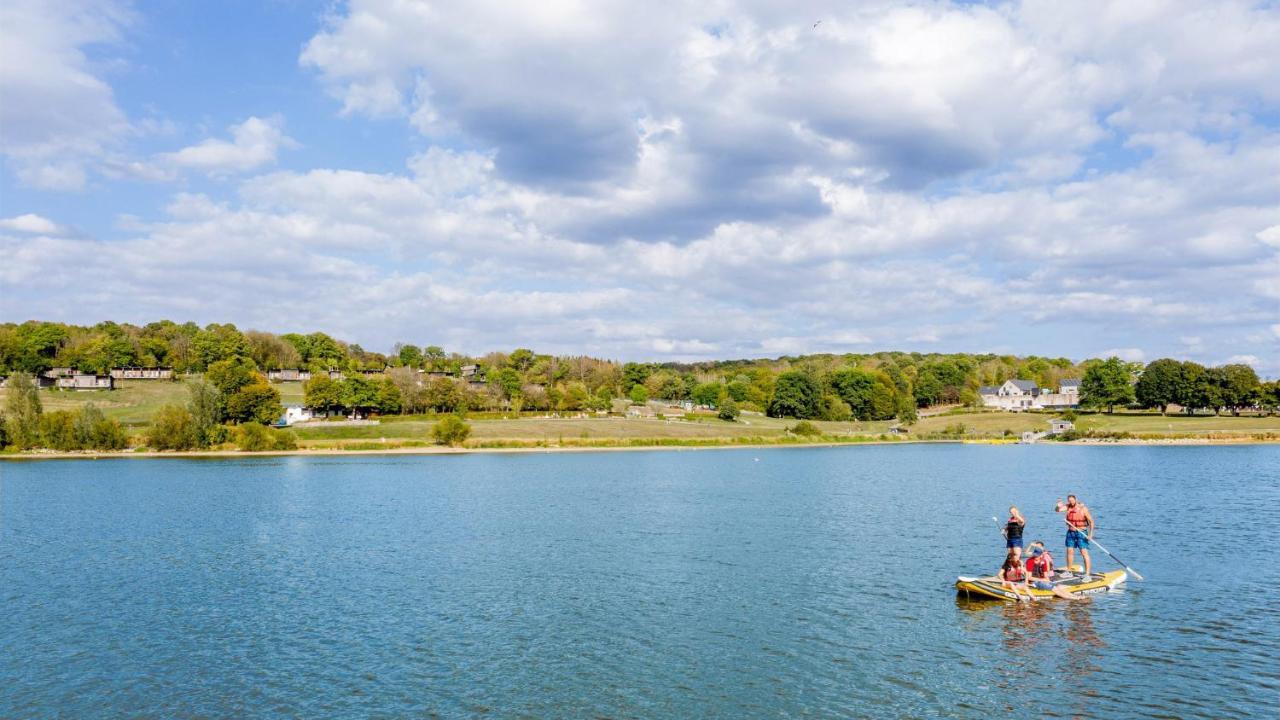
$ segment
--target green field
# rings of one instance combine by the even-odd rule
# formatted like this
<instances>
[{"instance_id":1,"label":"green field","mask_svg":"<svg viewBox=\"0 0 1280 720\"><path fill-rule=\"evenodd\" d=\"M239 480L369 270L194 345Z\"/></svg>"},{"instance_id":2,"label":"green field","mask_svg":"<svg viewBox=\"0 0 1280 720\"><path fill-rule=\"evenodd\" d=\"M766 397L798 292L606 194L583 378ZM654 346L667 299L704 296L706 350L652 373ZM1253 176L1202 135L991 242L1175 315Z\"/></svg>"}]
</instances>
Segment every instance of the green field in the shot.
<instances>
[{"instance_id":1,"label":"green field","mask_svg":"<svg viewBox=\"0 0 1280 720\"><path fill-rule=\"evenodd\" d=\"M40 397L44 411L65 410L75 410L89 403L93 403L107 415L116 418L126 425L139 426L147 424L154 413L162 406L169 403L186 403L188 394L184 383L167 381L135 381L119 381L114 391L81 391L46 389L40 390ZM1 395L8 390L0 390Z\"/></svg>"},{"instance_id":2,"label":"green field","mask_svg":"<svg viewBox=\"0 0 1280 720\"><path fill-rule=\"evenodd\" d=\"M1280 416L1250 416L1174 415L1162 416L1157 413L1131 412L1118 412L1112 415L1101 413L1080 413L1075 422L1077 429L1083 432L1131 433L1137 435L1163 435L1172 437L1234 435L1245 436L1257 433L1280 433ZM948 427L963 423L966 437L995 437L1010 433L1018 435L1025 431L1046 431L1050 420L1059 415L1044 413L1014 413L993 411L948 414L921 419L911 430L916 436L943 432Z\"/></svg>"},{"instance_id":3,"label":"green field","mask_svg":"<svg viewBox=\"0 0 1280 720\"><path fill-rule=\"evenodd\" d=\"M666 420L643 418L597 417L562 418L548 417L525 417L518 419L471 419L472 441L477 442L506 440L555 444L562 441L659 439L668 440L728 440L748 438L780 439L795 421L755 416L748 416L737 422L727 422L708 417L685 420ZM436 418L418 417L414 418L390 418L378 425L325 427L321 424L294 427L303 446L332 447L371 441L428 441ZM888 429L888 422L814 422L825 434L836 437L859 436L876 436Z\"/></svg>"},{"instance_id":4,"label":"green field","mask_svg":"<svg viewBox=\"0 0 1280 720\"><path fill-rule=\"evenodd\" d=\"M189 398L185 382L163 381L128 380L116 382L116 389L109 391L80 391L43 389L39 392L44 411L65 410L75 410L89 403L93 403L107 415L116 418L126 425L136 427L146 425L154 413L165 404L185 404ZM303 397L302 383L279 383L272 385L281 392L282 404L301 404ZM0 389L0 408L3 404L6 389Z\"/></svg>"}]
</instances>

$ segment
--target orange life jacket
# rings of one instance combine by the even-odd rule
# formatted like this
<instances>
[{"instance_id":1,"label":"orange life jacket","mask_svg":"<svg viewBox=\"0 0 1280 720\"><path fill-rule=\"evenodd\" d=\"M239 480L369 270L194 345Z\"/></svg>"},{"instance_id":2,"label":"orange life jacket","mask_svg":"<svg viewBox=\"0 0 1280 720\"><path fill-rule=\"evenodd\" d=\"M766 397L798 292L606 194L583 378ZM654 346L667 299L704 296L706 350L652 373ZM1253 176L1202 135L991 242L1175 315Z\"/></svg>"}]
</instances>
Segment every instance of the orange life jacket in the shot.
<instances>
[{"instance_id":1,"label":"orange life jacket","mask_svg":"<svg viewBox=\"0 0 1280 720\"><path fill-rule=\"evenodd\" d=\"M1066 521L1077 529L1083 530L1087 528L1086 512L1083 505L1078 503L1074 506L1069 506L1066 513Z\"/></svg>"}]
</instances>

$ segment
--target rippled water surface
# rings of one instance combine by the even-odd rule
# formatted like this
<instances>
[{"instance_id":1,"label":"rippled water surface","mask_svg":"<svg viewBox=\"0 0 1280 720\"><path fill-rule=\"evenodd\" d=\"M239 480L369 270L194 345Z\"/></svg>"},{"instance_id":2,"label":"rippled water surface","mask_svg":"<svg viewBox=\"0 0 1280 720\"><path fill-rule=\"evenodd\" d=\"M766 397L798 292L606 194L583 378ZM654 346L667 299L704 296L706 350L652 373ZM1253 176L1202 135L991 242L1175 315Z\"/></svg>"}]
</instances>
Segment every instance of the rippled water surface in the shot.
<instances>
[{"instance_id":1,"label":"rippled water surface","mask_svg":"<svg viewBox=\"0 0 1280 720\"><path fill-rule=\"evenodd\" d=\"M1280 706L1280 447L898 446L777 450L215 460L119 460L0 463L0 717L489 716L566 717L874 717L949 716L1258 717ZM962 601L951 586L956 575L995 571L1003 549L993 516L1017 502L1028 516L1028 539L1043 537L1061 555L1062 534L1051 504L1069 491L1078 493L1100 521L1099 539L1149 579L1089 601L1024 607Z\"/></svg>"}]
</instances>

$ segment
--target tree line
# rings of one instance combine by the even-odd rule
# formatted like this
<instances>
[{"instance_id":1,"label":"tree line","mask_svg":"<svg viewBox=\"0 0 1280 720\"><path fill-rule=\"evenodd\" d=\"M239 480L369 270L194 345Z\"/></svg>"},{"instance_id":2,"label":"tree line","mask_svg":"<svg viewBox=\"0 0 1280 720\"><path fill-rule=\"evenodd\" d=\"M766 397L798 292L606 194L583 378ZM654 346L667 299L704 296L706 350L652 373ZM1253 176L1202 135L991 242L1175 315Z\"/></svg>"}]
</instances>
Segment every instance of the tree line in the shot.
<instances>
[{"instance_id":1,"label":"tree line","mask_svg":"<svg viewBox=\"0 0 1280 720\"><path fill-rule=\"evenodd\" d=\"M688 403L712 409L728 420L747 410L796 419L914 421L919 408L943 404L980 406L979 388L1017 379L1056 389L1064 379L1080 379L1082 405L1110 410L1118 406L1166 409L1172 403L1188 411L1236 411L1249 407L1276 407L1276 382L1263 383L1248 365L1205 366L1165 358L1145 366L1112 358L1075 361L1065 358L988 354L891 352L805 355L763 359L649 363L539 353L527 348L476 356L446 351L438 345L397 343L388 354L370 352L321 332L277 334L216 323L203 326L163 320L142 325L108 322L87 326L35 321L0 324L0 375L67 367L101 373L120 366L169 366L188 377L189 402L162 410L153 426L164 426L177 444L200 448L223 440L238 425L271 423L283 413L279 393L264 373L279 369L310 369L314 377L304 385L304 404L320 412L364 415L467 412L473 410L580 412L613 409L618 401ZM476 366L469 380L460 376L463 366ZM328 370L339 370L345 377L329 378Z\"/></svg>"}]
</instances>

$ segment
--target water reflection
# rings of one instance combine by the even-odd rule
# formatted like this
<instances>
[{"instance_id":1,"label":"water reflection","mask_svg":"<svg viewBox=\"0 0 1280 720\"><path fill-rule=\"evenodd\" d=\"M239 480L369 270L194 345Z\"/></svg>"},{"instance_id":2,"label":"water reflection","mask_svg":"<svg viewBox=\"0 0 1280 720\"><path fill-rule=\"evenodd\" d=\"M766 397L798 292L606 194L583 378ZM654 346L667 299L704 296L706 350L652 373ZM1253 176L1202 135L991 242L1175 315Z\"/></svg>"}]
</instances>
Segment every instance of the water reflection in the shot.
<instances>
[{"instance_id":1,"label":"water reflection","mask_svg":"<svg viewBox=\"0 0 1280 720\"><path fill-rule=\"evenodd\" d=\"M1063 689L1061 682L1069 683L1075 690L1067 693L1072 707L1061 708L1068 717L1085 717L1096 707L1098 701L1089 678L1102 669L1095 660L1107 646L1093 621L1094 603L1089 597L1075 601L1047 601L1027 603L1011 603L974 600L957 595L956 606L967 618L966 631L980 633L998 633L1001 655L993 662L995 674L991 688L997 696L1022 697L1053 677L1058 695Z\"/></svg>"}]
</instances>

